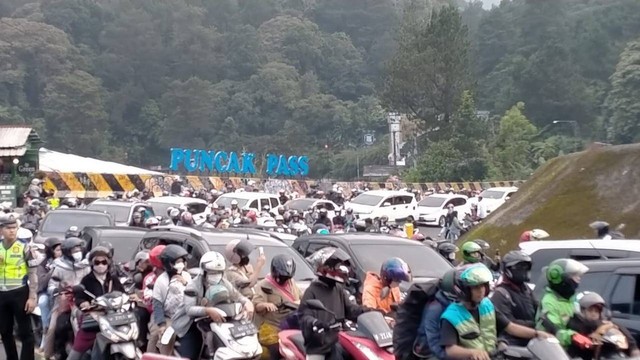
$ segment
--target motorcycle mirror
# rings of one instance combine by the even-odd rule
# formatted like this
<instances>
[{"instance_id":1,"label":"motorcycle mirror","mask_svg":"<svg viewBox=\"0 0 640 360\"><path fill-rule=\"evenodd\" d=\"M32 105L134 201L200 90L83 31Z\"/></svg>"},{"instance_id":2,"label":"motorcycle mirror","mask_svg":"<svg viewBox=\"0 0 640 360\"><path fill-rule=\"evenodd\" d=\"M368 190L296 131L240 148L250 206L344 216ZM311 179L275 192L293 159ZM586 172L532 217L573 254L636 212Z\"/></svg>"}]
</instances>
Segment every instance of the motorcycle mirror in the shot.
<instances>
[{"instance_id":1,"label":"motorcycle mirror","mask_svg":"<svg viewBox=\"0 0 640 360\"><path fill-rule=\"evenodd\" d=\"M354 286L359 286L361 282L359 279L355 278L349 278L349 285Z\"/></svg>"},{"instance_id":2,"label":"motorcycle mirror","mask_svg":"<svg viewBox=\"0 0 640 360\"><path fill-rule=\"evenodd\" d=\"M324 305L320 300L314 299L310 299L305 301L306 306L313 310L322 310L326 311L327 310Z\"/></svg>"}]
</instances>

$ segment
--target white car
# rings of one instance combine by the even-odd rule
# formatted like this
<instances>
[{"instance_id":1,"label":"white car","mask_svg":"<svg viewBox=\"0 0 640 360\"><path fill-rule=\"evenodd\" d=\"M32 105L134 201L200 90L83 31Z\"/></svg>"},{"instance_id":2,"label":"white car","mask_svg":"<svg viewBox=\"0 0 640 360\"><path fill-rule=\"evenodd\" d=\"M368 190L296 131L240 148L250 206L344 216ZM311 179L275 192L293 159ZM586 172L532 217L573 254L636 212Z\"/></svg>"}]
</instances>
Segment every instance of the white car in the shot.
<instances>
[{"instance_id":1,"label":"white car","mask_svg":"<svg viewBox=\"0 0 640 360\"><path fill-rule=\"evenodd\" d=\"M509 199L518 191L518 187L495 187L484 190L479 196L482 197L482 202L488 214L489 213L493 212L502 205ZM477 204L477 198L476 201Z\"/></svg>"},{"instance_id":2,"label":"white car","mask_svg":"<svg viewBox=\"0 0 640 360\"><path fill-rule=\"evenodd\" d=\"M403 191L375 190L363 193L344 205L345 209L351 208L358 219L356 225L360 227L364 226L364 219L372 219L387 216L391 222L405 219L410 216L416 218L417 214L417 202L413 193Z\"/></svg>"},{"instance_id":3,"label":"white car","mask_svg":"<svg viewBox=\"0 0 640 360\"><path fill-rule=\"evenodd\" d=\"M289 200L285 205L288 209L292 210L296 210L300 214L306 212L310 206L311 206L317 209L323 208L327 210L328 216L332 219L340 208L338 205L331 201L327 200L311 198L298 198L300 199Z\"/></svg>"},{"instance_id":4,"label":"white car","mask_svg":"<svg viewBox=\"0 0 640 360\"><path fill-rule=\"evenodd\" d=\"M463 218L465 213L470 213L470 206L468 197L464 195L450 194L434 194L426 197L419 202L418 203L418 214L417 223L423 225L440 226L440 227L444 226L445 220L447 213L447 208L450 204L454 206L454 210L458 212L458 217Z\"/></svg>"},{"instance_id":5,"label":"white car","mask_svg":"<svg viewBox=\"0 0 640 360\"><path fill-rule=\"evenodd\" d=\"M221 207L224 206L225 210L231 208L231 201L236 200L238 204L238 208L252 210L259 214L262 209L266 206L269 206L272 211L282 206L277 195L273 194L257 192L236 192L232 193L226 193L217 198L214 203Z\"/></svg>"}]
</instances>

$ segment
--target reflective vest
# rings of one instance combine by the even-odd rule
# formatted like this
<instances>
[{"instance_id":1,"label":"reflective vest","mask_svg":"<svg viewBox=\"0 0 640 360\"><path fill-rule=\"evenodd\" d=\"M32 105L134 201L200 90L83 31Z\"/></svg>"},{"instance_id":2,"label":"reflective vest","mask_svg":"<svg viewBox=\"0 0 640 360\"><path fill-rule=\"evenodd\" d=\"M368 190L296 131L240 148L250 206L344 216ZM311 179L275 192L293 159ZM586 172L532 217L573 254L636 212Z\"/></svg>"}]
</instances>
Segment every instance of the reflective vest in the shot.
<instances>
[{"instance_id":1,"label":"reflective vest","mask_svg":"<svg viewBox=\"0 0 640 360\"><path fill-rule=\"evenodd\" d=\"M28 265L26 259L25 249L26 245L21 242L16 240L12 246L8 249L5 249L2 243L0 243L0 291L5 291L10 290L24 286L27 282Z\"/></svg>"},{"instance_id":2,"label":"reflective vest","mask_svg":"<svg viewBox=\"0 0 640 360\"><path fill-rule=\"evenodd\" d=\"M460 303L454 303L450 304L440 318L450 322L456 330L458 334L459 345L465 348L472 349L481 349L490 352L496 348L497 336L496 319L494 306L488 298L484 298L478 306L480 323L478 324L471 313Z\"/></svg>"}]
</instances>

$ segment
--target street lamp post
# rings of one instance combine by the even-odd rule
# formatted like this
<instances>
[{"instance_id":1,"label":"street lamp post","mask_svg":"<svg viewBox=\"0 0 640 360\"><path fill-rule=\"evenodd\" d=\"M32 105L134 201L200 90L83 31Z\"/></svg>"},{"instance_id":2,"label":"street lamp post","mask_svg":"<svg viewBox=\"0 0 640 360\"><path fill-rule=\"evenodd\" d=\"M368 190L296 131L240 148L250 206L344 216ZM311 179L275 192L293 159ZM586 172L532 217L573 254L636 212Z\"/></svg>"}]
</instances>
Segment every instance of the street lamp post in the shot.
<instances>
[{"instance_id":1,"label":"street lamp post","mask_svg":"<svg viewBox=\"0 0 640 360\"><path fill-rule=\"evenodd\" d=\"M400 123L402 118L400 113L394 112L389 112L387 118L390 129L390 133L392 137L391 140L393 159L393 164L394 168L397 168L397 146L396 135L400 130Z\"/></svg>"},{"instance_id":2,"label":"street lamp post","mask_svg":"<svg viewBox=\"0 0 640 360\"><path fill-rule=\"evenodd\" d=\"M18 158L14 158L12 161L13 165L12 170L12 180L16 180L15 179L17 175L17 167L19 163L19 159Z\"/></svg>"},{"instance_id":3,"label":"street lamp post","mask_svg":"<svg viewBox=\"0 0 640 360\"><path fill-rule=\"evenodd\" d=\"M580 139L580 135L578 122L574 120L555 120L551 123L556 124L565 123L569 123L573 126L574 137L578 140ZM577 142L576 143L576 152L580 151L579 150L579 146Z\"/></svg>"}]
</instances>

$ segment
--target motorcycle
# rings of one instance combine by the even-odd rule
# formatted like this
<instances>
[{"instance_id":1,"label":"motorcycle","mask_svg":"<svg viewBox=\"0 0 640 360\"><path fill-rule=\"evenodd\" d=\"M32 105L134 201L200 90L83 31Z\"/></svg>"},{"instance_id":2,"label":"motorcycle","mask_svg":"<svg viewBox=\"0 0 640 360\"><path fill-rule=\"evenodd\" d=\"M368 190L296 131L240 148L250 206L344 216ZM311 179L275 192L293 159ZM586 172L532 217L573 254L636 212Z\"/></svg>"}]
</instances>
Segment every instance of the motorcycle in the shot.
<instances>
[{"instance_id":1,"label":"motorcycle","mask_svg":"<svg viewBox=\"0 0 640 360\"><path fill-rule=\"evenodd\" d=\"M571 360L556 338L549 338L543 339L535 338L530 340L526 347L510 346L506 345L497 347L499 348L490 354L491 359L500 360L520 359L541 360L549 359L560 360Z\"/></svg>"},{"instance_id":2,"label":"motorcycle","mask_svg":"<svg viewBox=\"0 0 640 360\"><path fill-rule=\"evenodd\" d=\"M600 360L639 359L638 357L631 357L626 354L629 349L629 342L625 335L616 327L609 324L601 325L601 329L596 330L596 333L600 333L602 334L597 341L591 340L590 347L589 347L593 352L593 359Z\"/></svg>"}]
</instances>

